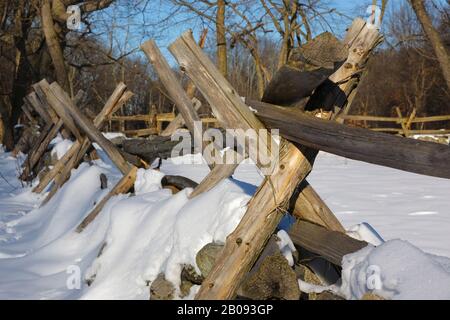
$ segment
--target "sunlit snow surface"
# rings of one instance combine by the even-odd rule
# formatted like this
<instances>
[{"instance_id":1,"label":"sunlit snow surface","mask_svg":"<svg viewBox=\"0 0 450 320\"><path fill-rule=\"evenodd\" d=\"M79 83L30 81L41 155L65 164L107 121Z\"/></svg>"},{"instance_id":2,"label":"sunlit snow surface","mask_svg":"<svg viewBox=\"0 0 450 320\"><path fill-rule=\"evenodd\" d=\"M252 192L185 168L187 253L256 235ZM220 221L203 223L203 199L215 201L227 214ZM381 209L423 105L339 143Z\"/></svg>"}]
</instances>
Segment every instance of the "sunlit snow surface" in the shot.
<instances>
[{"instance_id":1,"label":"sunlit snow surface","mask_svg":"<svg viewBox=\"0 0 450 320\"><path fill-rule=\"evenodd\" d=\"M321 153L308 180L337 216L346 228L364 221L369 223L386 240L399 238L410 242L426 252L450 257L450 180L419 175L347 159L328 154Z\"/></svg>"},{"instance_id":2,"label":"sunlit snow surface","mask_svg":"<svg viewBox=\"0 0 450 320\"><path fill-rule=\"evenodd\" d=\"M107 174L110 189L120 177L119 173L100 150L103 161L97 161L94 166L83 165L73 173L71 178L49 203L38 208L45 195L32 194L30 187L22 187L17 177L19 161L0 151L0 265L0 298L51 299L149 299L148 282L153 281L160 272L164 272L167 278L176 284L179 280L179 273L184 262L195 265L195 253L208 242L215 241L223 242L228 234L235 228L245 211L245 205L262 179L254 165L248 162L241 165L231 180L224 181L216 188L192 201L187 199L188 189L173 196L169 190L161 189L159 181L161 174L154 171L141 171L138 175L137 196L120 195L110 200L96 220L80 234L73 231L95 205L109 190L100 190L99 173ZM321 153L308 180L347 228L366 221L386 240L401 238L429 253L450 257L450 180L427 177L371 165ZM182 175L200 182L210 169L204 164L187 164L200 161L199 155L183 157L185 164L178 164L171 160L162 162L161 172L165 174ZM68 289L67 283L75 268L79 268L82 276L81 287ZM95 277L92 285L88 286L83 279ZM103 243L107 243L99 259L97 256ZM396 275L394 268L389 275Z\"/></svg>"}]
</instances>

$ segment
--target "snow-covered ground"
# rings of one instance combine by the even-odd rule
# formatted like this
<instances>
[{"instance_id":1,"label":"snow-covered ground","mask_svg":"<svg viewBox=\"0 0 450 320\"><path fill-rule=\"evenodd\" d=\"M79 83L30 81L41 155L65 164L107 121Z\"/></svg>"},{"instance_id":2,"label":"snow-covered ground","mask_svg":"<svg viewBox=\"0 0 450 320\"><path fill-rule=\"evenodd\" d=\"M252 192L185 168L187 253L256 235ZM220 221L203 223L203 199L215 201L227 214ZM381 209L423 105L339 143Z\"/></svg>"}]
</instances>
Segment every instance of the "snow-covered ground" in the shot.
<instances>
[{"instance_id":1,"label":"snow-covered ground","mask_svg":"<svg viewBox=\"0 0 450 320\"><path fill-rule=\"evenodd\" d=\"M363 221L372 225L385 240L400 238L409 241L423 250L430 253L450 257L450 180L419 175L388 168L346 159L332 155L321 153L308 180L347 228Z\"/></svg>"},{"instance_id":2,"label":"snow-covered ground","mask_svg":"<svg viewBox=\"0 0 450 320\"><path fill-rule=\"evenodd\" d=\"M0 151L0 273L0 298L89 299L149 299L148 285L160 272L164 272L167 279L177 284L182 264L189 263L195 265L195 253L208 242L223 241L235 227L244 213L246 203L262 179L254 165L248 162L241 165L231 180L225 181L208 193L191 200L187 200L187 189L175 195L160 186L161 172L140 170L136 188L136 196L121 195L110 200L97 219L79 235L74 230L90 210L108 190L100 190L99 173L106 173L110 188L119 178L119 173L100 152L103 160L90 167L85 163L74 172L69 182L43 207L38 207L44 196L33 194L30 187L22 187L18 179L19 161ZM448 288L438 296L430 293L432 297L449 298L450 260L425 254L421 250L431 254L450 257L450 180L426 177L363 163L321 153L308 180L347 228L362 222L368 222L385 240L400 239L408 241L389 241L376 248L370 248L347 258L341 293L350 298L358 298L363 290L357 280L369 259L390 270L384 278L393 289L380 292L383 296L395 298L423 298L430 286L411 292L411 286L399 286L397 282L412 283L417 275L433 272L429 285L435 287L440 283ZM160 171L165 174L182 175L199 182L209 172L205 164L189 164L199 156L185 156L181 165L174 160L164 161ZM79 281L78 271L83 278L94 279L91 286ZM420 263L415 272L405 272L414 261ZM400 287L404 295L392 294ZM388 259L396 252L396 260ZM97 255L106 242L101 255ZM194 286L191 297L195 294Z\"/></svg>"},{"instance_id":3,"label":"snow-covered ground","mask_svg":"<svg viewBox=\"0 0 450 320\"><path fill-rule=\"evenodd\" d=\"M314 169L308 178L310 183L329 206L346 228L366 221L375 228L385 240L401 238L409 241L427 252L450 257L450 180L424 176L352 160L321 152L315 162ZM168 174L176 174L188 177L199 183L209 170L206 165L174 165L169 162L163 162L162 171ZM238 167L234 178L255 185L260 185L262 178L252 164Z\"/></svg>"}]
</instances>

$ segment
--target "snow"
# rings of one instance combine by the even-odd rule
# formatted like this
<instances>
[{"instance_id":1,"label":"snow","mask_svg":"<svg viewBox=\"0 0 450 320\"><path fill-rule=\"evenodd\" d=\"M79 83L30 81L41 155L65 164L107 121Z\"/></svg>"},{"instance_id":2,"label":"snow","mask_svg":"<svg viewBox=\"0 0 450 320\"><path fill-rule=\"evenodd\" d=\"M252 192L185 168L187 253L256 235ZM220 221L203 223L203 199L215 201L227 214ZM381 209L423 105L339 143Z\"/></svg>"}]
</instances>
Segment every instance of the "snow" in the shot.
<instances>
[{"instance_id":1,"label":"snow","mask_svg":"<svg viewBox=\"0 0 450 320\"><path fill-rule=\"evenodd\" d=\"M110 140L116 138L126 138L126 135L124 133L120 132L104 132L102 133L104 137Z\"/></svg>"},{"instance_id":2,"label":"snow","mask_svg":"<svg viewBox=\"0 0 450 320\"><path fill-rule=\"evenodd\" d=\"M84 164L72 172L71 178L48 203L39 207L46 194L38 195L31 193L31 186L22 186L17 178L21 160L14 159L7 153L0 151L0 272L0 298L43 299L149 299L149 285L161 272L175 284L179 284L181 270L184 264L192 264L196 269L195 255L207 242L223 242L237 225L245 212L246 204L264 178L251 161L246 161L238 167L232 179L225 180L209 192L189 200L190 188L173 195L170 190L160 188L163 174L183 175L199 183L210 170L198 154L162 161L161 171L139 169L135 186L135 195L121 195L113 197L94 221L81 233L75 232L76 227L122 176L99 148L100 160L94 161L93 165ZM383 286L379 294L393 299L416 298L448 298L450 260L436 255L450 257L450 236L447 230L450 224L449 199L450 181L406 173L321 153L308 180L347 228L350 236L368 241L378 247L370 246L345 258L343 285L332 287L348 298L359 298L367 289L366 269L372 265L378 265ZM284 230L278 233L280 247L290 263L295 248ZM102 172L108 176L108 189L101 190L99 177ZM80 288L71 288L66 284L75 283L78 269ZM188 298L193 298L199 286L194 286ZM62 143L61 139L53 143L55 147Z\"/></svg>"},{"instance_id":3,"label":"snow","mask_svg":"<svg viewBox=\"0 0 450 320\"><path fill-rule=\"evenodd\" d=\"M328 290L331 291L333 291L333 287L328 287L312 284L304 281L300 279L298 279L299 287L301 292L306 293L321 293Z\"/></svg>"},{"instance_id":4,"label":"snow","mask_svg":"<svg viewBox=\"0 0 450 320\"><path fill-rule=\"evenodd\" d=\"M158 190L162 188L161 184L161 180L165 175L161 172L153 170L138 169L136 177L135 186L135 194L138 195L153 192Z\"/></svg>"},{"instance_id":5,"label":"snow","mask_svg":"<svg viewBox=\"0 0 450 320\"><path fill-rule=\"evenodd\" d=\"M278 239L277 243L281 252L283 255L287 260L290 266L294 266L294 261L293 254L296 250L296 249L293 243L288 234L285 230L280 230L277 234Z\"/></svg>"},{"instance_id":6,"label":"snow","mask_svg":"<svg viewBox=\"0 0 450 320\"><path fill-rule=\"evenodd\" d=\"M384 242L378 246L369 245L358 251L343 257L342 264L342 278L337 284L326 286L314 285L298 279L301 291L307 293L318 293L329 291L348 300L360 300L366 293L372 293L385 299L400 300L450 300L450 259L426 253L406 241L397 239Z\"/></svg>"},{"instance_id":7,"label":"snow","mask_svg":"<svg viewBox=\"0 0 450 320\"><path fill-rule=\"evenodd\" d=\"M45 299L149 299L148 284L162 272L166 274L166 278L176 284L180 283L180 272L184 264L195 265L195 255L208 242L224 242L227 236L237 225L245 212L246 205L251 195L244 190L250 186L237 180L225 180L214 189L190 201L187 194L193 190L187 189L173 196L169 190L161 188L162 173L154 170L139 170L136 183L136 196L119 195L110 200L97 219L80 234L74 230L87 214L109 190L101 190L99 175L105 172L114 182L118 180L117 172L107 163L101 161L91 166L84 164L73 172L71 178L47 204L39 208L40 198L31 194L29 187L6 198L12 198L11 203L22 197L29 198L30 206L23 206L24 211L9 218L2 213L0 251L0 298ZM68 274L74 267L80 269L83 276L80 289L69 290L67 286ZM2 169L15 166L10 158L2 153L1 158ZM96 278L89 287L84 280ZM103 246L102 255L97 256ZM27 281L27 285L23 287L23 281ZM15 211L19 207L11 207Z\"/></svg>"},{"instance_id":8,"label":"snow","mask_svg":"<svg viewBox=\"0 0 450 320\"><path fill-rule=\"evenodd\" d=\"M314 168L308 180L322 198L343 224L346 229L366 221L381 235L384 240L397 239L406 240L428 253L450 257L450 233L448 232L450 224L450 180L425 176L351 160L325 153L320 153L315 163ZM422 212L433 213L423 215Z\"/></svg>"},{"instance_id":9,"label":"snow","mask_svg":"<svg viewBox=\"0 0 450 320\"><path fill-rule=\"evenodd\" d=\"M360 299L366 293L371 291L376 294L387 299L405 300L410 299L450 299L450 259L433 256L424 252L406 241L400 240L390 240L376 247L370 245L358 251L343 258L342 284L338 291L348 299Z\"/></svg>"},{"instance_id":10,"label":"snow","mask_svg":"<svg viewBox=\"0 0 450 320\"><path fill-rule=\"evenodd\" d=\"M120 201L106 213L111 216L111 222L106 237L106 247L102 254L88 271L87 277L96 274L92 287L87 287L82 299L101 299L106 296L112 299L148 299L149 293L146 283L155 279L161 272L165 274L166 279L179 286L180 282L180 274L184 264L190 264L196 267L195 260L196 253L206 244L212 242L224 242L226 237L238 224L245 211L245 206L250 196L243 193L238 186L229 181L224 181L216 188L190 201L186 198L191 190L187 189L172 196L169 190L159 190Z\"/></svg>"},{"instance_id":11,"label":"snow","mask_svg":"<svg viewBox=\"0 0 450 320\"><path fill-rule=\"evenodd\" d=\"M383 239L371 225L365 222L362 223L358 224L349 228L346 233L349 236L353 238L361 241L365 241L373 245L377 246L385 242L384 241Z\"/></svg>"},{"instance_id":12,"label":"snow","mask_svg":"<svg viewBox=\"0 0 450 320\"><path fill-rule=\"evenodd\" d=\"M54 143L53 150L52 148L51 154L52 156L56 155L57 159L61 159L64 155L71 147L73 144L73 142L69 139L54 140L52 142Z\"/></svg>"},{"instance_id":13,"label":"snow","mask_svg":"<svg viewBox=\"0 0 450 320\"><path fill-rule=\"evenodd\" d=\"M444 133L442 134L435 134L431 135L423 134L417 134L412 136L413 139L419 139L428 138L432 140L440 140L445 141L448 145L450 142L450 135ZM441 129L441 130L445 132L445 129Z\"/></svg>"}]
</instances>

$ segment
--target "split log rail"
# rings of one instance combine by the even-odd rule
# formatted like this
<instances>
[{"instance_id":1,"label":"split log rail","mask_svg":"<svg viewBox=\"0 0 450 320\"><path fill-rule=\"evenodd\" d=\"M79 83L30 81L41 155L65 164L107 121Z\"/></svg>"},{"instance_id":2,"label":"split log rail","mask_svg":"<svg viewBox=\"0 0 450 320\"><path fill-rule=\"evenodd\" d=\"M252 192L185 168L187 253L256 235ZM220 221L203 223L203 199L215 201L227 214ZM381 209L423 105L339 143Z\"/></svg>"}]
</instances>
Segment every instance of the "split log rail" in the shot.
<instances>
[{"instance_id":1,"label":"split log rail","mask_svg":"<svg viewBox=\"0 0 450 320\"><path fill-rule=\"evenodd\" d=\"M172 114L125 116L112 115L133 95L124 84L119 84L99 114L91 121L77 108L76 103L56 82L50 84L44 80L33 86L34 92L26 97L27 108L34 108L45 123L38 144L28 155L22 178L28 177L57 133L74 141L72 147L41 179L34 192L45 192L53 182L43 206L70 177L70 172L80 164L94 142L100 146L123 175L122 179L95 205L75 230L80 233L100 214L105 204L115 195L131 191L135 181L138 167L130 163L130 156L120 150L102 134L101 130L107 122L145 121L156 126L127 133L134 136L157 134L167 137L183 124L194 134L193 123L199 119L193 93L197 88L210 106L216 118L200 119L205 123L212 123L226 129L252 129L261 134L260 129L280 129L281 137L278 163L272 164L264 180L248 203L246 212L235 230L228 236L224 247L197 294L195 299L234 299L245 277L250 271L286 213L291 213L299 220L289 232L295 244L321 256L335 265L339 265L343 255L364 247L366 243L354 240L345 235L343 226L309 183L305 180L313 168L315 158L320 150L358 160L421 174L450 179L450 148L433 143L412 140L344 125L341 120L365 120L345 115L357 90L361 75L373 50L383 39L378 30L368 27L363 19L355 19L341 45L348 53L346 61L335 61L336 68L327 79L319 79L311 96L293 97L301 99L280 107L269 89L264 95L272 104L259 101L244 101L194 40L190 31L186 32L169 46L170 51L190 81L187 92L181 86L153 41L146 42L142 47L180 112L178 116ZM195 187L191 198L207 191L233 174L239 163L210 166L211 171L199 185L177 176L177 184ZM264 168L259 156L271 151L270 140L259 140L258 149L239 155L243 158L250 156L260 169ZM410 124L420 122L414 113L404 118L398 109L399 118L395 122L401 124L401 131L406 137L414 133ZM300 104L307 105L310 110L331 110L329 119L319 119L294 108ZM308 79L309 74L300 74L300 78ZM162 131L164 121L171 123Z\"/></svg>"}]
</instances>

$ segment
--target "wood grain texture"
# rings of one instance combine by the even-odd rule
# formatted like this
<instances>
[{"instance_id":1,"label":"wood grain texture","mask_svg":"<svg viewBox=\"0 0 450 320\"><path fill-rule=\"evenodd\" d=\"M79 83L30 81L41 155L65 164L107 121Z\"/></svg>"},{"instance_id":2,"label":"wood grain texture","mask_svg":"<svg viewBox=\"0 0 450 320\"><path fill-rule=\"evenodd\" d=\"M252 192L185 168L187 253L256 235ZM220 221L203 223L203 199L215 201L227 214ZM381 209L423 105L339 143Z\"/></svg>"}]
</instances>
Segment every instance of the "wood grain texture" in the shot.
<instances>
[{"instance_id":1,"label":"wood grain texture","mask_svg":"<svg viewBox=\"0 0 450 320\"><path fill-rule=\"evenodd\" d=\"M67 101L67 95L57 83L53 83L51 89L52 93L59 98L59 100L63 103L65 108L70 115L91 141L95 141L105 152L112 161L123 174L129 174L130 166L113 144L107 139L103 135L85 115L80 112L77 108L71 101Z\"/></svg>"},{"instance_id":2,"label":"wood grain texture","mask_svg":"<svg viewBox=\"0 0 450 320\"><path fill-rule=\"evenodd\" d=\"M144 43L141 48L149 59L158 74L160 80L168 92L171 98L175 103L177 108L182 115L186 125L190 132L192 133L196 132L194 123L201 121L195 110L190 98L189 98L184 90L154 41L151 40ZM202 136L198 137L198 141L202 141ZM200 136L201 132L199 132Z\"/></svg>"},{"instance_id":3,"label":"wood grain texture","mask_svg":"<svg viewBox=\"0 0 450 320\"><path fill-rule=\"evenodd\" d=\"M208 57L195 42L189 30L169 46L169 50L177 60L182 70L186 72L198 89L209 103L215 116L224 128L249 130L248 129L260 130L265 128L260 121L255 117L253 113L245 104L236 91L214 65ZM253 159L255 163L260 164L260 159L264 159L265 151L270 149L272 139L269 135L265 141L261 141L259 149L257 140L249 144L249 154Z\"/></svg>"},{"instance_id":4,"label":"wood grain texture","mask_svg":"<svg viewBox=\"0 0 450 320\"><path fill-rule=\"evenodd\" d=\"M52 118L51 118L49 113L48 112L41 103L35 92L33 92L24 98L27 100L27 101L34 109L44 121L48 124L50 123L53 124Z\"/></svg>"},{"instance_id":5,"label":"wood grain texture","mask_svg":"<svg viewBox=\"0 0 450 320\"><path fill-rule=\"evenodd\" d=\"M330 209L313 188L305 179L299 186L298 191L298 197L291 198L291 200L295 200L292 210L292 215L298 218L323 226L330 230L345 233L345 229Z\"/></svg>"},{"instance_id":6,"label":"wood grain texture","mask_svg":"<svg viewBox=\"0 0 450 320\"><path fill-rule=\"evenodd\" d=\"M62 120L55 125L48 124L44 127L36 142L31 149L27 155L26 159L23 163L23 170L20 176L20 179L25 181L32 180L33 176L33 170L53 139L55 137L62 126Z\"/></svg>"},{"instance_id":7,"label":"wood grain texture","mask_svg":"<svg viewBox=\"0 0 450 320\"><path fill-rule=\"evenodd\" d=\"M98 115L94 118L93 122L95 127L100 130L103 125L105 120L108 115L114 112L122 106L127 101L134 95L131 91L122 92L126 88L122 82L116 89L106 103L104 107ZM89 140L86 136L79 147L77 142L77 149L73 151L73 155L67 163L63 166L61 171L57 174L55 179L55 183L52 188L59 188L70 178L70 174L71 170L79 165L83 160L83 158L93 143ZM124 158L129 162L127 158L121 153Z\"/></svg>"},{"instance_id":8,"label":"wood grain texture","mask_svg":"<svg viewBox=\"0 0 450 320\"><path fill-rule=\"evenodd\" d=\"M181 115L182 119L186 125L195 141L201 141L203 149L208 145L203 140L203 135L202 131L195 127L195 122L201 121L196 111L200 106L199 102L197 107L192 103L191 99L181 86L167 62L162 55L154 41L145 42L142 49L152 63L159 76L160 80L168 91L171 98L175 103ZM237 165L231 164L218 164L214 166L214 159L210 157L208 153L204 153L207 162L212 170L197 188L190 194L190 198L194 197L209 190L219 183L223 179L229 177L234 171ZM162 134L162 136L168 136L168 134L172 134L182 120L176 121L174 120ZM191 79L192 83L195 87L195 82L201 80L197 77L195 81ZM191 50L195 49L195 42L190 43L194 48ZM194 40L189 38L188 41ZM224 113L222 109L221 114Z\"/></svg>"},{"instance_id":9,"label":"wood grain texture","mask_svg":"<svg viewBox=\"0 0 450 320\"><path fill-rule=\"evenodd\" d=\"M287 202L299 181L303 180L311 170L313 159L309 159L300 152L297 147L289 143L284 143L280 155L280 162L271 178L265 180L248 204L246 213L233 233L228 236L224 249L215 266L203 283L201 288L197 295L196 299L229 299L233 298L244 277L256 260L270 236L279 223L287 208Z\"/></svg>"},{"instance_id":10,"label":"wood grain texture","mask_svg":"<svg viewBox=\"0 0 450 320\"><path fill-rule=\"evenodd\" d=\"M256 101L248 101L247 103L257 110L257 117L269 128L278 128L281 135L287 139L311 148L331 153L352 159L389 167L410 172L443 178L450 179L450 147L430 142L405 138L361 128L351 127L331 121L327 121L307 115L301 112Z\"/></svg>"},{"instance_id":11,"label":"wood grain texture","mask_svg":"<svg viewBox=\"0 0 450 320\"><path fill-rule=\"evenodd\" d=\"M162 136L172 136L176 131L177 130L182 127L185 123L183 116L180 112L169 124L160 134ZM198 99L194 98L193 97L192 102L195 111L199 110L202 104L201 103ZM204 121L201 118L202 122Z\"/></svg>"},{"instance_id":12,"label":"wood grain texture","mask_svg":"<svg viewBox=\"0 0 450 320\"><path fill-rule=\"evenodd\" d=\"M232 299L243 278L262 250L268 239L278 224L286 208L286 203L299 183L309 174L317 151L310 149L298 148L292 144L283 142L280 154L280 163L270 178L265 180L248 204L247 211L235 231L228 236L224 249L211 272L205 280L197 294L196 299ZM361 59L366 58L373 48L374 43L363 30L356 35L356 40L348 39L349 42L359 42L362 46ZM328 95L323 95L322 100L315 100L315 110L319 108L330 100L338 107L344 107L348 99L337 99L333 91ZM351 94L357 87L346 78L335 78L333 79L340 83L338 88L346 94ZM204 76L211 81L214 81L214 75ZM340 71L343 66L336 71L343 76L348 73ZM209 90L202 90L200 85L196 83L200 91L204 94ZM362 34L363 39L357 39Z\"/></svg>"},{"instance_id":13,"label":"wood grain texture","mask_svg":"<svg viewBox=\"0 0 450 320\"><path fill-rule=\"evenodd\" d=\"M64 106L66 104L71 104L72 102L68 96L64 96L58 95L52 90L52 86L58 85L55 81L51 87L46 80L39 81L39 86L44 93L49 104L53 109L60 119L64 122L64 126L73 134L76 139L80 141L82 140L82 136L79 131L78 127L75 125L74 121Z\"/></svg>"},{"instance_id":14,"label":"wood grain texture","mask_svg":"<svg viewBox=\"0 0 450 320\"><path fill-rule=\"evenodd\" d=\"M357 251L367 246L367 242L356 240L340 232L330 230L307 221L297 221L290 229L288 233L294 244L311 252L338 266L342 266L342 258L346 255Z\"/></svg>"},{"instance_id":15,"label":"wood grain texture","mask_svg":"<svg viewBox=\"0 0 450 320\"><path fill-rule=\"evenodd\" d=\"M47 201L51 198L50 194L54 194L67 179L68 174L79 162L91 145L89 139L84 138L82 142L76 140L70 148L61 159L58 160L50 171L42 177L38 185L32 191L36 193L41 193L55 177L62 175L63 176L60 180L59 183L54 186L55 190L51 190ZM108 116L114 112L128 100L132 95L130 91L125 92L126 86L122 83L120 83L105 104L101 112L96 117L94 120L94 125L99 129ZM75 157L70 164L68 162L74 157Z\"/></svg>"}]
</instances>

